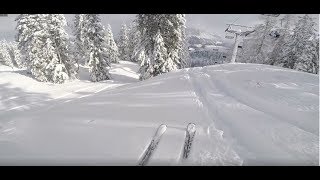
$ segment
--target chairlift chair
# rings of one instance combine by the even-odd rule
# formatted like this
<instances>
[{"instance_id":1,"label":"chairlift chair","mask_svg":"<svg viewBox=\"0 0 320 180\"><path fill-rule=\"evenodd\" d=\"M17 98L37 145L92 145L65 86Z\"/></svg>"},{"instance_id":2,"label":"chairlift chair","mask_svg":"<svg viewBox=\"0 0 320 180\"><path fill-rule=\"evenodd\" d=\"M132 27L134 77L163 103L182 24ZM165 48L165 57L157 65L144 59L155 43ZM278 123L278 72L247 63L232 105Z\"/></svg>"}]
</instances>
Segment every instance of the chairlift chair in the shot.
<instances>
[{"instance_id":1,"label":"chairlift chair","mask_svg":"<svg viewBox=\"0 0 320 180\"><path fill-rule=\"evenodd\" d=\"M226 35L225 38L228 39L233 39L235 37L232 35Z\"/></svg>"},{"instance_id":2,"label":"chairlift chair","mask_svg":"<svg viewBox=\"0 0 320 180\"><path fill-rule=\"evenodd\" d=\"M276 29L272 29L269 34L271 36L276 38L280 37L279 29L281 32L281 29L279 28Z\"/></svg>"},{"instance_id":3,"label":"chairlift chair","mask_svg":"<svg viewBox=\"0 0 320 180\"><path fill-rule=\"evenodd\" d=\"M234 34L231 32L229 32L234 30L231 30L231 26L229 25L225 31L226 33L225 38L228 39L233 39L234 38Z\"/></svg>"},{"instance_id":4,"label":"chairlift chair","mask_svg":"<svg viewBox=\"0 0 320 180\"><path fill-rule=\"evenodd\" d=\"M240 43L239 41L238 48L242 49L243 45L243 41L241 41Z\"/></svg>"}]
</instances>

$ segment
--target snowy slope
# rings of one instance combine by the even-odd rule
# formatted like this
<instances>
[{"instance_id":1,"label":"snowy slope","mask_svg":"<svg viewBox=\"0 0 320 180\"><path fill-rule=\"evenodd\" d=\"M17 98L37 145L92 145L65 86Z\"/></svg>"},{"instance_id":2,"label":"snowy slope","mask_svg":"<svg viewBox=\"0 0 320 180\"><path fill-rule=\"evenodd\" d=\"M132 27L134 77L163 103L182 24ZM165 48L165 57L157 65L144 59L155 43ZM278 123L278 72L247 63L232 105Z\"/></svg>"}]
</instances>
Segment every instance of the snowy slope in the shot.
<instances>
[{"instance_id":1,"label":"snowy slope","mask_svg":"<svg viewBox=\"0 0 320 180\"><path fill-rule=\"evenodd\" d=\"M23 75L10 72L0 72L1 99L0 122L0 164L19 164L100 165L137 165L159 124L167 124L167 129L154 153L149 165L319 165L319 76L271 66L251 64L228 64L187 69L161 75L142 82L137 80L136 67L133 63L124 62L113 66L112 72L114 80L91 84L84 79L62 85L63 91L56 85L41 84ZM195 123L197 129L189 161L181 161L186 126L190 122ZM44 102L42 100L58 97L69 90L73 94ZM33 105L28 105L24 108L11 108L29 102L39 102ZM80 90L88 85L89 89ZM23 81L25 85L19 85ZM23 98L21 94L28 98Z\"/></svg>"}]
</instances>

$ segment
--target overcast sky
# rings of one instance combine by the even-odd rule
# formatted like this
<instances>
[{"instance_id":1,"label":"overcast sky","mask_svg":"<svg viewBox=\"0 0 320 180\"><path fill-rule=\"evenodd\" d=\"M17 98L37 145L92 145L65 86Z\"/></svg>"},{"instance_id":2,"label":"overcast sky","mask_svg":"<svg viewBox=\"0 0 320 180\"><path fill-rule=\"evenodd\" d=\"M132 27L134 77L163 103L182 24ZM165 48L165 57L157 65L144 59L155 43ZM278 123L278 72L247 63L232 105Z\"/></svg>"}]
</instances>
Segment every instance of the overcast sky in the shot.
<instances>
[{"instance_id":1,"label":"overcast sky","mask_svg":"<svg viewBox=\"0 0 320 180\"><path fill-rule=\"evenodd\" d=\"M235 21L235 23L250 26L252 26L259 23L259 14L186 14L187 24L188 27L193 27L206 30L207 31L219 35L223 37L224 35L224 31L226 27L226 23L231 23ZM115 37L117 36L122 23L126 23L128 24L135 19L135 14L102 14L101 17L103 25L110 24ZM15 19L17 15L15 14L9 14L9 17L0 17L0 40L4 38L9 41L13 40L16 32L14 29L16 25ZM66 14L66 18L69 23L72 20L74 16L73 14ZM319 15L312 15L312 17L316 18L317 25L317 29L319 32Z\"/></svg>"}]
</instances>

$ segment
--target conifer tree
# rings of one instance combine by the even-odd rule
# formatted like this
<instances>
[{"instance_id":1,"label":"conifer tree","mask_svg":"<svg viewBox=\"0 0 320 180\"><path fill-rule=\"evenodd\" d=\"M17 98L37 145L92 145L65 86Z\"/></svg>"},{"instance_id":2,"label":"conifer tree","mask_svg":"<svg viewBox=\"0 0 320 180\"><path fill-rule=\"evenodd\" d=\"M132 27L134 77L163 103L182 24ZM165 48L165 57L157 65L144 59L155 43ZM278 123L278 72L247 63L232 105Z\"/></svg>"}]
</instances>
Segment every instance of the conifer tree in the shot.
<instances>
[{"instance_id":1,"label":"conifer tree","mask_svg":"<svg viewBox=\"0 0 320 180\"><path fill-rule=\"evenodd\" d=\"M136 23L132 23L130 26L129 31L129 42L128 46L129 52L129 57L130 61L135 62L139 62L139 56L141 48L141 37L140 32L137 28L137 27Z\"/></svg>"},{"instance_id":2,"label":"conifer tree","mask_svg":"<svg viewBox=\"0 0 320 180\"><path fill-rule=\"evenodd\" d=\"M280 60L281 60L281 56L284 50L286 43L290 41L291 40L291 36L290 31L291 33L291 28L293 17L294 16L290 14L286 14L283 19L283 27L279 33L280 33L280 36L275 45L272 51L269 56L269 59L267 64L271 65L275 65L279 64Z\"/></svg>"},{"instance_id":3,"label":"conifer tree","mask_svg":"<svg viewBox=\"0 0 320 180\"><path fill-rule=\"evenodd\" d=\"M154 63L153 67L155 71L151 74L153 76L176 69L186 67L187 64L185 59L186 55L185 44L185 15L181 14L139 14L136 21L137 25L137 29L140 31L141 37L140 44L145 52L146 56L151 58L151 64ZM159 58L159 56L155 56L155 49L159 47L159 37L161 37L165 51L165 55L161 56L163 60L155 59L153 58ZM143 69L146 67L142 67ZM156 50L159 51L159 49ZM143 74L140 75L143 76Z\"/></svg>"},{"instance_id":4,"label":"conifer tree","mask_svg":"<svg viewBox=\"0 0 320 180\"><path fill-rule=\"evenodd\" d=\"M98 14L87 14L86 17L87 22L86 35L84 38L84 43L88 45L89 61L88 63L89 67L90 77L93 82L95 82L110 79L111 77L109 73L108 66L110 66L109 55L107 49L109 46L108 42L106 40L105 35L105 31L101 23L101 21Z\"/></svg>"},{"instance_id":5,"label":"conifer tree","mask_svg":"<svg viewBox=\"0 0 320 180\"><path fill-rule=\"evenodd\" d=\"M271 17L267 16L269 17L261 17L263 21L262 23L256 26L254 30L255 30L252 34L243 40L243 46L242 55L240 59L239 58L239 62L251 63L266 64L268 61L270 51L271 53L276 42L276 39L271 37L269 34L276 24L276 20Z\"/></svg>"},{"instance_id":6,"label":"conifer tree","mask_svg":"<svg viewBox=\"0 0 320 180\"><path fill-rule=\"evenodd\" d=\"M105 38L107 45L107 52L109 60L112 63L119 63L119 53L118 48L115 42L111 28L111 27L108 23L106 31Z\"/></svg>"},{"instance_id":7,"label":"conifer tree","mask_svg":"<svg viewBox=\"0 0 320 180\"><path fill-rule=\"evenodd\" d=\"M153 69L153 76L154 76L168 72L169 72L175 69L176 67L174 64L173 59L170 57L168 57L167 50L164 45L163 39L159 30L154 41L155 41L154 50L152 55ZM178 56L177 53L176 56Z\"/></svg>"},{"instance_id":8,"label":"conifer tree","mask_svg":"<svg viewBox=\"0 0 320 180\"><path fill-rule=\"evenodd\" d=\"M59 65L56 66L60 69L62 69L60 67L64 66L69 79L73 79L75 78L77 73L76 68L77 70L77 65L75 60L71 58L71 53L72 55L70 44L69 37L64 28L67 24L66 20L63 14L50 14L49 13L47 22L49 26L49 31L55 50L54 50L57 55L59 59ZM59 80L62 82L65 80Z\"/></svg>"},{"instance_id":9,"label":"conifer tree","mask_svg":"<svg viewBox=\"0 0 320 180\"><path fill-rule=\"evenodd\" d=\"M119 56L120 59L125 61L129 61L130 56L129 51L129 43L128 30L126 24L123 24L120 31L119 36L118 42Z\"/></svg>"},{"instance_id":10,"label":"conifer tree","mask_svg":"<svg viewBox=\"0 0 320 180\"><path fill-rule=\"evenodd\" d=\"M83 64L87 64L89 58L85 55L87 55L87 48L88 48L84 42L84 39L86 35L85 28L87 27L86 23L85 14L76 14L74 18L73 29L73 33L75 37L74 41L75 57L77 60L79 62Z\"/></svg>"},{"instance_id":11,"label":"conifer tree","mask_svg":"<svg viewBox=\"0 0 320 180\"><path fill-rule=\"evenodd\" d=\"M300 17L293 30L293 35L291 35L289 40L284 44L284 49L280 55L280 59L279 64L284 67L292 69L295 69L307 72L313 73L317 73L318 65L317 61L314 60L316 56L320 53L317 50L317 42L318 36L314 27L315 23L310 16L306 14L306 15Z\"/></svg>"},{"instance_id":12,"label":"conifer tree","mask_svg":"<svg viewBox=\"0 0 320 180\"><path fill-rule=\"evenodd\" d=\"M68 36L64 29L66 25L66 20L62 14L22 14L17 17L17 26L16 28L18 32L15 40L18 42L18 46L24 56L27 64L28 71L32 73L33 76L40 81L58 83L62 83L71 78L75 77L76 72L75 69L75 63L70 56Z\"/></svg>"},{"instance_id":13,"label":"conifer tree","mask_svg":"<svg viewBox=\"0 0 320 180\"><path fill-rule=\"evenodd\" d=\"M16 67L22 69L20 68L25 68L26 66L25 61L24 61L20 51L18 48L18 46L16 42L10 42L9 44L8 42L8 47L9 53L11 57L12 62L13 62Z\"/></svg>"},{"instance_id":14,"label":"conifer tree","mask_svg":"<svg viewBox=\"0 0 320 180\"><path fill-rule=\"evenodd\" d=\"M1 40L0 43L0 63L1 63L10 67L14 67L14 64L10 55L10 54L7 41L5 40Z\"/></svg>"}]
</instances>

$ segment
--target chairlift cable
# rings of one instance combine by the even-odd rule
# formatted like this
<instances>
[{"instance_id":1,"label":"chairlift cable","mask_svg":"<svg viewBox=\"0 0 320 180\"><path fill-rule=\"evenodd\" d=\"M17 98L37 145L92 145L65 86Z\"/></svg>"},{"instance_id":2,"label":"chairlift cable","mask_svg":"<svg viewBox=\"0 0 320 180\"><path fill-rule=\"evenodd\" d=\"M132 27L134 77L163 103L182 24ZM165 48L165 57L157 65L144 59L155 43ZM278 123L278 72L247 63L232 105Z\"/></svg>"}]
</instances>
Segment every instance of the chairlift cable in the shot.
<instances>
[{"instance_id":1,"label":"chairlift cable","mask_svg":"<svg viewBox=\"0 0 320 180\"><path fill-rule=\"evenodd\" d=\"M236 22L238 20L239 20L240 17L238 17L235 21L230 24L232 24Z\"/></svg>"}]
</instances>

